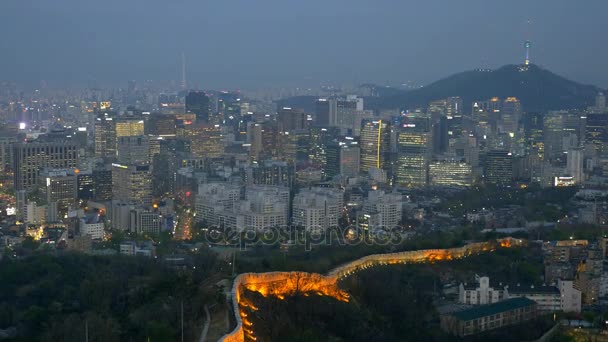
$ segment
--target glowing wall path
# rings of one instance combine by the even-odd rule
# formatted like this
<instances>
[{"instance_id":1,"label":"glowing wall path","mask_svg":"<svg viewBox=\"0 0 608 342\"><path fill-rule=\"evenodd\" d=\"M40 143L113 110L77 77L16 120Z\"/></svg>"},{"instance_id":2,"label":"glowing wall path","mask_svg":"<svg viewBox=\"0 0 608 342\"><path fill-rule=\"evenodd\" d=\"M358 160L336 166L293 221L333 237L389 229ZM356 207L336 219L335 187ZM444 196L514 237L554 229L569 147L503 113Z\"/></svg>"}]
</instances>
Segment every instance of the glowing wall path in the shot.
<instances>
[{"instance_id":1,"label":"glowing wall path","mask_svg":"<svg viewBox=\"0 0 608 342\"><path fill-rule=\"evenodd\" d=\"M465 257L495 250L497 248L505 248L524 245L525 241L509 238L485 242L474 243L458 248L409 251L396 253L370 255L338 267L332 270L326 275L314 273L296 272L245 273L236 277L232 290L232 303L237 324L236 328L230 333L224 336L219 340L225 342L255 340L251 323L247 318L247 314L240 308L247 308L254 311L258 310L254 305L241 298L241 291L245 289L259 293L265 296L273 296L282 299L286 296L293 295L297 293L316 293L320 295L330 296L338 300L349 301L349 295L338 287L338 281L355 273L372 267L397 264L423 263L459 259Z\"/></svg>"}]
</instances>

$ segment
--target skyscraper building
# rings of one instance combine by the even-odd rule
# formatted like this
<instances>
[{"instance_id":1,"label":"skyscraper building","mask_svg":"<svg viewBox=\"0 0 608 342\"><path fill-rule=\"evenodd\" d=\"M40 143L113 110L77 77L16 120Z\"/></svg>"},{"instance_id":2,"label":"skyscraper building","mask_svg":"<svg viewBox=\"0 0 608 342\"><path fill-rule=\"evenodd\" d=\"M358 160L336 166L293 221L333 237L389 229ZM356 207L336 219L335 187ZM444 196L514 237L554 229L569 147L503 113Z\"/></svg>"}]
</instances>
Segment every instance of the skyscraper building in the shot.
<instances>
[{"instance_id":1,"label":"skyscraper building","mask_svg":"<svg viewBox=\"0 0 608 342\"><path fill-rule=\"evenodd\" d=\"M511 133L512 134L518 131L519 126L519 122L522 114L522 109L521 102L517 98L513 97L509 97L504 100L500 114L499 128L499 132L507 134Z\"/></svg>"},{"instance_id":2,"label":"skyscraper building","mask_svg":"<svg viewBox=\"0 0 608 342\"><path fill-rule=\"evenodd\" d=\"M185 101L186 112L195 114L197 120L201 123L209 123L211 110L210 105L210 100L208 96L205 92L201 91L192 91L187 94Z\"/></svg>"},{"instance_id":3,"label":"skyscraper building","mask_svg":"<svg viewBox=\"0 0 608 342\"><path fill-rule=\"evenodd\" d=\"M145 123L143 118L137 117L119 117L114 119L115 122L116 138L134 136L141 136L145 134Z\"/></svg>"},{"instance_id":4,"label":"skyscraper building","mask_svg":"<svg viewBox=\"0 0 608 342\"><path fill-rule=\"evenodd\" d=\"M114 163L116 164L112 164L112 185L113 199L130 203L134 203L144 205L152 205L152 180L151 167L148 165L124 165Z\"/></svg>"},{"instance_id":5,"label":"skyscraper building","mask_svg":"<svg viewBox=\"0 0 608 342\"><path fill-rule=\"evenodd\" d=\"M332 142L326 146L326 160L325 175L328 177L333 177L339 175L346 177L354 177L358 176L360 168L360 149L358 143L353 140L347 140L352 137L348 137L343 141L339 141L337 140Z\"/></svg>"},{"instance_id":6,"label":"skyscraper building","mask_svg":"<svg viewBox=\"0 0 608 342\"><path fill-rule=\"evenodd\" d=\"M366 172L371 168L379 168L387 171L390 170L390 154L391 126L390 122L382 120L363 120L362 125L360 138L361 156L361 171Z\"/></svg>"},{"instance_id":7,"label":"skyscraper building","mask_svg":"<svg viewBox=\"0 0 608 342\"><path fill-rule=\"evenodd\" d=\"M422 127L411 124L404 124L399 130L397 140L397 155L395 177L398 184L406 186L423 186L427 184L427 173L432 151L432 138L431 133Z\"/></svg>"},{"instance_id":8,"label":"skyscraper building","mask_svg":"<svg viewBox=\"0 0 608 342\"><path fill-rule=\"evenodd\" d=\"M513 159L512 154L504 150L491 150L486 153L483 158L484 178L485 182L489 184L506 185L510 184L513 179Z\"/></svg>"},{"instance_id":9,"label":"skyscraper building","mask_svg":"<svg viewBox=\"0 0 608 342\"><path fill-rule=\"evenodd\" d=\"M320 126L330 126L330 111L332 111L331 107L334 103L325 98L320 98L315 103L315 125Z\"/></svg>"},{"instance_id":10,"label":"skyscraper building","mask_svg":"<svg viewBox=\"0 0 608 342\"><path fill-rule=\"evenodd\" d=\"M122 136L117 139L117 162L121 164L150 164L150 148L149 137L144 135L145 136Z\"/></svg>"},{"instance_id":11,"label":"skyscraper building","mask_svg":"<svg viewBox=\"0 0 608 342\"><path fill-rule=\"evenodd\" d=\"M73 169L64 170L52 169L45 169L40 172L40 185L46 198L46 203L57 203L57 208L59 212L64 213L72 206L76 204L78 190L77 175Z\"/></svg>"},{"instance_id":12,"label":"skyscraper building","mask_svg":"<svg viewBox=\"0 0 608 342\"><path fill-rule=\"evenodd\" d=\"M110 112L97 115L94 126L95 132L94 131L95 141L95 158L115 158L116 150L116 128L114 119Z\"/></svg>"},{"instance_id":13,"label":"skyscraper building","mask_svg":"<svg viewBox=\"0 0 608 342\"><path fill-rule=\"evenodd\" d=\"M586 116L586 126L585 141L594 145L597 152L602 153L608 152L608 114L601 114L593 113Z\"/></svg>"},{"instance_id":14,"label":"skyscraper building","mask_svg":"<svg viewBox=\"0 0 608 342\"><path fill-rule=\"evenodd\" d=\"M75 168L77 164L77 146L71 143L45 142L33 142L29 143L18 143L13 145L14 177L15 190L30 190L34 187L39 184L39 179L40 171L45 168L64 169Z\"/></svg>"},{"instance_id":15,"label":"skyscraper building","mask_svg":"<svg viewBox=\"0 0 608 342\"><path fill-rule=\"evenodd\" d=\"M297 130L305 130L308 126L308 122L307 120L308 116L303 110L287 107L283 107L278 113L278 123L280 132L291 132Z\"/></svg>"},{"instance_id":16,"label":"skyscraper building","mask_svg":"<svg viewBox=\"0 0 608 342\"><path fill-rule=\"evenodd\" d=\"M568 151L567 156L567 175L572 176L575 184L581 184L584 180L583 168L584 158L584 154L582 149L578 148L579 149L572 149Z\"/></svg>"},{"instance_id":17,"label":"skyscraper building","mask_svg":"<svg viewBox=\"0 0 608 342\"><path fill-rule=\"evenodd\" d=\"M429 164L429 181L430 185L443 186L461 186L465 187L473 185L472 169L471 165L467 163L453 160L443 160L441 161L434 161Z\"/></svg>"}]
</instances>

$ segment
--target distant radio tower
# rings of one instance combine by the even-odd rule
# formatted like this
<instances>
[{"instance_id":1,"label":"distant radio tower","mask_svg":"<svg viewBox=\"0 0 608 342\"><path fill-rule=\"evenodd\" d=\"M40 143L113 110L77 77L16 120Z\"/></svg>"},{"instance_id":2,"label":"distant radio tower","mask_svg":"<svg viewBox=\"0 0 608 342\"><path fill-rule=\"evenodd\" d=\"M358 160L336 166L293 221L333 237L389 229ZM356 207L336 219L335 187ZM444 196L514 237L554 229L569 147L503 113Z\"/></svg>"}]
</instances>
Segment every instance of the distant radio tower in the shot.
<instances>
[{"instance_id":1,"label":"distant radio tower","mask_svg":"<svg viewBox=\"0 0 608 342\"><path fill-rule=\"evenodd\" d=\"M181 86L183 90L185 90L187 89L186 70L186 62L185 55L182 51L182 79Z\"/></svg>"}]
</instances>

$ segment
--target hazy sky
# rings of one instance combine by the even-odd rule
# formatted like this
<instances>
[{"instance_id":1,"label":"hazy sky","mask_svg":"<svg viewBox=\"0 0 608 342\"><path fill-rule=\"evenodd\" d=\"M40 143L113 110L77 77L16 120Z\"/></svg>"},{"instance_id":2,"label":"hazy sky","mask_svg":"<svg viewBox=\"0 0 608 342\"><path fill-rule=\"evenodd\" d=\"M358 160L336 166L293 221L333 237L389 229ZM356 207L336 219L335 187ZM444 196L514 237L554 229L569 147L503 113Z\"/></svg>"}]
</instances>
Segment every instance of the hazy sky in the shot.
<instances>
[{"instance_id":1,"label":"hazy sky","mask_svg":"<svg viewBox=\"0 0 608 342\"><path fill-rule=\"evenodd\" d=\"M608 0L267 0L0 0L0 79L31 83L45 80L51 85L60 82L86 84L94 80L106 84L124 85L128 79L176 80L180 78L181 52L187 55L189 80L205 87L244 87L312 83L323 81L396 83L410 79L426 83L462 70L522 62L527 18L533 20L529 34L533 42L532 61L578 81L608 87Z\"/></svg>"}]
</instances>

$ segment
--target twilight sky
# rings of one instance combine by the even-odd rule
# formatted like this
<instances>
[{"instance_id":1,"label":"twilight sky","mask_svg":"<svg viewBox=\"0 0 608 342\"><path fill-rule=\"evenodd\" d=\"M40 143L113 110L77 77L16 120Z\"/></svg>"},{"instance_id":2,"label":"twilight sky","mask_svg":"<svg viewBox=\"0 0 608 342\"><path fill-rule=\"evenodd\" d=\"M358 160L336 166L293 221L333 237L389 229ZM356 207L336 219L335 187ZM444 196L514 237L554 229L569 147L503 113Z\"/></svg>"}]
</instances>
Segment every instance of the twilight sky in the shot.
<instances>
[{"instance_id":1,"label":"twilight sky","mask_svg":"<svg viewBox=\"0 0 608 342\"><path fill-rule=\"evenodd\" d=\"M125 85L128 79L176 80L180 78L181 52L187 56L189 81L208 87L242 87L308 84L317 84L322 81L396 83L410 79L426 83L456 72L482 67L494 67L523 61L523 43L527 35L533 40L532 61L557 73L585 83L592 83L608 88L608 0L327 0L0 0L0 79L33 84L45 79L49 84L86 84L95 81L106 84ZM528 17L533 21L529 31L526 24Z\"/></svg>"}]
</instances>

